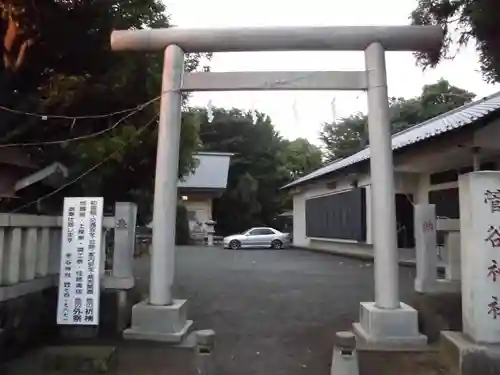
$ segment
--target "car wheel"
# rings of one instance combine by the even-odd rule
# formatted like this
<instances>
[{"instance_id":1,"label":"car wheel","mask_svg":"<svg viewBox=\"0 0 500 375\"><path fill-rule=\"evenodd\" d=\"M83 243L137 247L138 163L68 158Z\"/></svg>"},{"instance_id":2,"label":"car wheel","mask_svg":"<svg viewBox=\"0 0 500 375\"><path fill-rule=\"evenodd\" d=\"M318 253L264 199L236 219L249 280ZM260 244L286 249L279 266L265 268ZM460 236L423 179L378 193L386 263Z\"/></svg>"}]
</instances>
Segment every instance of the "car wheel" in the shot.
<instances>
[{"instance_id":1,"label":"car wheel","mask_svg":"<svg viewBox=\"0 0 500 375\"><path fill-rule=\"evenodd\" d=\"M279 240L273 240L271 244L271 248L276 249L282 249L283 247L283 243Z\"/></svg>"},{"instance_id":2,"label":"car wheel","mask_svg":"<svg viewBox=\"0 0 500 375\"><path fill-rule=\"evenodd\" d=\"M241 243L239 241L235 240L234 240L229 243L229 245L230 249L235 250L240 249L241 247Z\"/></svg>"}]
</instances>

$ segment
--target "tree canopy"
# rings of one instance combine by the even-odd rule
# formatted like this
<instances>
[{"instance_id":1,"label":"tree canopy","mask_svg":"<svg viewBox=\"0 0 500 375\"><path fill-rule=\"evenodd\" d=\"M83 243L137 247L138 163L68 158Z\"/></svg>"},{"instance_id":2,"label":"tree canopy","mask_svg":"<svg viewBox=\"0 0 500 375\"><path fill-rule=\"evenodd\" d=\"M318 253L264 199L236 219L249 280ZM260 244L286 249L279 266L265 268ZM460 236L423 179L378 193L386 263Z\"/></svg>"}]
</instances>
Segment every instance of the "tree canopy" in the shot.
<instances>
[{"instance_id":1,"label":"tree canopy","mask_svg":"<svg viewBox=\"0 0 500 375\"><path fill-rule=\"evenodd\" d=\"M162 53L112 52L108 43L112 29L133 29L170 26L165 7L160 0L130 0L48 1L41 2L16 0L0 1L0 31L3 38L3 59L0 65L0 76L3 84L0 88L0 104L24 112L67 116L67 119L24 115L0 110L0 144L46 142L84 137L78 140L25 148L41 166L57 160L69 166L72 174L76 176L112 155L111 159L91 173L91 177L81 179L60 194L100 194L108 202L146 199L148 203L139 206L149 211L155 169L157 128L155 122L138 136L136 132L153 119L158 110L158 99L143 107L139 107L161 93ZM192 166L191 154L199 145L196 120L186 115L183 119L179 175L185 174ZM186 66L188 70L196 69L201 55L188 55ZM93 116L136 108L139 110L109 116L97 117ZM98 137L87 137L97 131ZM74 121L73 116L84 116ZM151 212L141 212L147 216Z\"/></svg>"},{"instance_id":2,"label":"tree canopy","mask_svg":"<svg viewBox=\"0 0 500 375\"><path fill-rule=\"evenodd\" d=\"M459 46L467 44L471 39L475 41L480 60L482 72L487 81L494 82L500 81L500 14L498 10L498 0L418 0L418 4L410 16L413 24L418 25L441 25L447 34L441 50L437 53L416 53L418 62L425 67L435 67L442 59L452 57L451 48L454 44L455 39ZM454 38L455 30L458 38Z\"/></svg>"},{"instance_id":3,"label":"tree canopy","mask_svg":"<svg viewBox=\"0 0 500 375\"><path fill-rule=\"evenodd\" d=\"M160 0L90 0L86 1L50 0L39 2L16 0L0 0L0 32L3 38L2 60L0 64L0 105L24 112L63 116L64 118L33 116L0 110L0 144L25 143L41 144L25 148L41 166L57 161L69 166L71 175L69 181L97 165L92 172L66 188L53 198L59 200L66 195L102 195L109 204L119 200L130 200L138 203L141 223L147 222L151 217L156 156L157 128L154 117L158 111L158 100L142 106L161 93L162 53L111 52L109 46L109 37L112 29L133 29L170 26L165 7ZM183 108L179 174L180 178L194 167L192 153L199 149L235 153L230 169L228 189L216 205L216 210L222 226L227 231L240 230L250 225L269 223L289 203L278 189L290 180L321 166L321 151L303 139L287 142L276 132L269 118L261 112L255 125L250 114L237 110L216 110L214 121L209 125L205 110ZM201 55L188 55L186 68L191 71L198 67ZM122 112L111 116L95 116L114 112ZM152 121L152 125L144 129L144 125Z\"/></svg>"},{"instance_id":4,"label":"tree canopy","mask_svg":"<svg viewBox=\"0 0 500 375\"><path fill-rule=\"evenodd\" d=\"M390 98L391 132L395 133L403 130L470 102L476 95L467 91L451 85L448 81L442 79L435 84L423 86L421 95L412 99L396 98ZM361 150L368 144L368 135L367 128L368 120L366 114L357 113L336 122L323 124L320 136L326 160L330 161L349 156Z\"/></svg>"},{"instance_id":5,"label":"tree canopy","mask_svg":"<svg viewBox=\"0 0 500 375\"><path fill-rule=\"evenodd\" d=\"M231 160L227 188L222 197L214 203L214 217L217 217L217 230L223 233L232 233L241 231L256 225L271 225L274 218L286 208L290 203L286 195L280 192L279 188L288 182L321 166L321 151L304 139L290 141L283 139L275 129L269 117L262 113L257 114L257 122L253 122L251 113L235 109L214 109L214 120L209 123L204 109L197 108L189 110L201 119L200 128L200 138L203 150L235 153Z\"/></svg>"},{"instance_id":6,"label":"tree canopy","mask_svg":"<svg viewBox=\"0 0 500 375\"><path fill-rule=\"evenodd\" d=\"M310 143L307 139L302 138L298 138L292 141L284 141L283 147L284 145L283 155L284 159L283 163L287 166L291 179L296 179L313 171L322 165L322 153L320 148Z\"/></svg>"}]
</instances>

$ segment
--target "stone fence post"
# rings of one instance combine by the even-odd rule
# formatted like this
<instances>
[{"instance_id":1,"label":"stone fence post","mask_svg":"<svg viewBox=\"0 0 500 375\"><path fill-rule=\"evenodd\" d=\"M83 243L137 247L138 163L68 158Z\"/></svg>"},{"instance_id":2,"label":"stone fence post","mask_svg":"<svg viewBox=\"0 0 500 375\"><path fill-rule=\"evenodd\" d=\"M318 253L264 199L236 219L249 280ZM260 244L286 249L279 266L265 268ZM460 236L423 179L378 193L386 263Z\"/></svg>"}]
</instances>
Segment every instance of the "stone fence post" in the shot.
<instances>
[{"instance_id":1,"label":"stone fence post","mask_svg":"<svg viewBox=\"0 0 500 375\"><path fill-rule=\"evenodd\" d=\"M359 375L359 368L356 350L356 342L354 333L349 331L336 332L335 346L334 346L331 370L330 375Z\"/></svg>"},{"instance_id":2,"label":"stone fence post","mask_svg":"<svg viewBox=\"0 0 500 375\"><path fill-rule=\"evenodd\" d=\"M133 269L133 265L135 242L135 237L137 214L137 204L128 202L116 202L115 207L115 220L114 243L113 259L112 276L125 286L123 289L130 289L134 284Z\"/></svg>"}]
</instances>

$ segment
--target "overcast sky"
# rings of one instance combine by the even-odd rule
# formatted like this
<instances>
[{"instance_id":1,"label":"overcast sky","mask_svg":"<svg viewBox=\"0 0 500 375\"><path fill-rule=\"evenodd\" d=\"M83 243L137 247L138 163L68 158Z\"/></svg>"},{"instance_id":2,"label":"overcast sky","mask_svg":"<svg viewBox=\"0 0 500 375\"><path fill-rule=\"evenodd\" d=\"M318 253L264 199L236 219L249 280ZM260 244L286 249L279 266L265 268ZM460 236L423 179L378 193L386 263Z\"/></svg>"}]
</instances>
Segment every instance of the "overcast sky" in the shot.
<instances>
[{"instance_id":1,"label":"overcast sky","mask_svg":"<svg viewBox=\"0 0 500 375\"><path fill-rule=\"evenodd\" d=\"M409 23L408 18L417 1L413 0L310 0L293 2L282 0L164 0L173 24L180 27L239 27L262 26L325 26L348 25L400 25ZM340 118L359 111L366 112L366 95L361 92L302 92L296 91L284 92L214 92L194 93L190 101L192 106L206 106L210 100L214 106L227 108L256 109L269 115L281 134L290 139L303 136L316 144L321 123L332 121L333 117ZM499 86L485 84L478 70L477 56L473 44L462 50L454 60L441 63L436 69L423 72L417 67L411 53L395 52L387 53L389 95L408 98L419 94L423 85L433 83L442 77L459 87L469 90L482 97L500 90ZM245 53L216 53L209 65L213 71L288 70L364 70L364 57L362 52L251 52ZM333 111L331 103L334 98L336 103Z\"/></svg>"}]
</instances>

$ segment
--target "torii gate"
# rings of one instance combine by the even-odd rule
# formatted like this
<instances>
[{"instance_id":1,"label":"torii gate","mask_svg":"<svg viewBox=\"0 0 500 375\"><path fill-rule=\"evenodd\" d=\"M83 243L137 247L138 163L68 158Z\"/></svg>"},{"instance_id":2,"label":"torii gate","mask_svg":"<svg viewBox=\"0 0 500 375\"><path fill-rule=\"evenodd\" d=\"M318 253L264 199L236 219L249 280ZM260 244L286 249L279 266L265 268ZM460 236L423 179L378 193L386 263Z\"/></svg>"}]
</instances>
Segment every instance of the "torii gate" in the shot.
<instances>
[{"instance_id":1,"label":"torii gate","mask_svg":"<svg viewBox=\"0 0 500 375\"><path fill-rule=\"evenodd\" d=\"M177 181L181 119L181 93L197 91L298 90L368 90L368 124L371 155L370 162L373 220L374 229L375 279L375 302L361 302L360 323L355 323L354 328L359 337L371 343L416 344L425 343L426 337L418 334L417 311L399 301L398 274L393 164L386 74L385 51L430 51L439 49L443 40L443 30L437 26L357 26L352 27L305 27L190 29L178 28L114 31L111 36L111 48L116 51L130 50L147 51L165 50L164 59L155 184L152 251L149 299L134 306L132 313L132 327L123 333L125 337L160 341L177 342L181 340L193 322L186 320L186 300L172 299L171 290L174 275L175 227L177 196ZM243 51L364 51L366 66L365 71L295 72L236 72L212 73L208 72L184 73L184 53L239 52Z\"/></svg>"}]
</instances>

